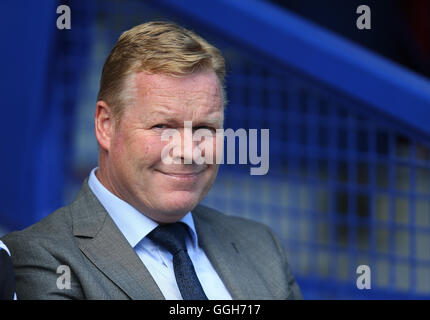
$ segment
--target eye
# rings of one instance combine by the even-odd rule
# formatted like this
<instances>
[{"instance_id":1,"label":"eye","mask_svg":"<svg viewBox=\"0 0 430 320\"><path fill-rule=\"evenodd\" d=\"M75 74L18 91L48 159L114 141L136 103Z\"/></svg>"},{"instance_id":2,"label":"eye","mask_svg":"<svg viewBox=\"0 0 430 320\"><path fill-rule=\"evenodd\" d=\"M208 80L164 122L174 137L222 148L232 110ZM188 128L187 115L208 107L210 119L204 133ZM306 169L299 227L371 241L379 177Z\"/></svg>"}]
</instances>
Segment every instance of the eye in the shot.
<instances>
[{"instance_id":1,"label":"eye","mask_svg":"<svg viewBox=\"0 0 430 320\"><path fill-rule=\"evenodd\" d=\"M166 129L167 127L167 125L163 124L157 124L151 127L154 129Z\"/></svg>"},{"instance_id":2,"label":"eye","mask_svg":"<svg viewBox=\"0 0 430 320\"><path fill-rule=\"evenodd\" d=\"M195 126L194 131L201 129L206 129L212 132L215 132L216 130L215 128L208 126L198 126L200 127L196 127Z\"/></svg>"}]
</instances>

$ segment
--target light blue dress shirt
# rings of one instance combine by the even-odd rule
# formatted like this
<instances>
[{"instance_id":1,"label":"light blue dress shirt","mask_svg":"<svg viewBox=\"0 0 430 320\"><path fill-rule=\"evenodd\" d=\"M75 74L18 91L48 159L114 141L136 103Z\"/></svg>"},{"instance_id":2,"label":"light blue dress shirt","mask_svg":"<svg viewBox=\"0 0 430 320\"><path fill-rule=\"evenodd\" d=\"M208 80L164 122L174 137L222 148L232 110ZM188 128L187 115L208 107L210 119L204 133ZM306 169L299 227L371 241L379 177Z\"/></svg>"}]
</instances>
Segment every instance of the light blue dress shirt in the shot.
<instances>
[{"instance_id":1,"label":"light blue dress shirt","mask_svg":"<svg viewBox=\"0 0 430 320\"><path fill-rule=\"evenodd\" d=\"M129 204L113 194L103 186L94 173L99 168L94 168L91 173L89 178L88 185L95 195L99 200L139 257L146 267L157 284L165 298L169 300L178 300L182 299L175 277L173 268L172 255L146 237L150 232L158 226L158 223L147 217ZM206 296L211 300L231 300L232 298L204 252L199 246L191 211L180 220L189 226L192 235L192 239L187 239L186 245L188 253L191 259Z\"/></svg>"}]
</instances>

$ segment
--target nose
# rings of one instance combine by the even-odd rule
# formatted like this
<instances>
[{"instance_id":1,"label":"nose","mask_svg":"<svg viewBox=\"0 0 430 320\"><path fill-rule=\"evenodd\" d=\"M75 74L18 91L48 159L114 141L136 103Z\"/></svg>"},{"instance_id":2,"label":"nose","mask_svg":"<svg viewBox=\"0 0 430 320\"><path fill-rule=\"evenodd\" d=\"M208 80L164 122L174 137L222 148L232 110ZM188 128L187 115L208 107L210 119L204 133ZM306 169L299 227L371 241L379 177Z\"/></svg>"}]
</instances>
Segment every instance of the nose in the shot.
<instances>
[{"instance_id":1,"label":"nose","mask_svg":"<svg viewBox=\"0 0 430 320\"><path fill-rule=\"evenodd\" d=\"M188 125L186 123L182 131L181 129L181 143L181 162L185 164L192 164L193 162L193 151L195 146L195 142L193 140L193 134L192 127Z\"/></svg>"},{"instance_id":2,"label":"nose","mask_svg":"<svg viewBox=\"0 0 430 320\"><path fill-rule=\"evenodd\" d=\"M194 149L198 142L193 142L193 131L192 126L190 121L184 121L184 127L179 129L174 129L174 135L168 134L168 136L173 137L173 141L169 144L172 147L169 152L169 156L167 158L168 162L174 164L194 164ZM174 161L170 162L169 157ZM162 157L163 159L163 152ZM167 156L167 154L164 155Z\"/></svg>"},{"instance_id":3,"label":"nose","mask_svg":"<svg viewBox=\"0 0 430 320\"><path fill-rule=\"evenodd\" d=\"M194 132L191 126L186 126L181 130L180 140L180 150L181 164L197 164L212 163L212 153L213 155L212 147L212 143L210 143L204 139L202 140L200 135L195 136ZM205 158L208 148L210 149L208 154L210 158L208 162L206 158ZM209 134L208 138L212 135ZM179 146L179 144L176 145Z\"/></svg>"},{"instance_id":4,"label":"nose","mask_svg":"<svg viewBox=\"0 0 430 320\"><path fill-rule=\"evenodd\" d=\"M170 142L168 146L168 153L164 148L162 152L162 159L167 164L195 164L199 165L204 164L213 164L214 151L214 138L212 133L208 130L198 130L194 132L190 121L186 121L183 128L177 129L172 129L174 134L169 133L165 136L173 137L173 141ZM216 136L215 139L219 139ZM216 143L216 144L218 148L218 143Z\"/></svg>"}]
</instances>

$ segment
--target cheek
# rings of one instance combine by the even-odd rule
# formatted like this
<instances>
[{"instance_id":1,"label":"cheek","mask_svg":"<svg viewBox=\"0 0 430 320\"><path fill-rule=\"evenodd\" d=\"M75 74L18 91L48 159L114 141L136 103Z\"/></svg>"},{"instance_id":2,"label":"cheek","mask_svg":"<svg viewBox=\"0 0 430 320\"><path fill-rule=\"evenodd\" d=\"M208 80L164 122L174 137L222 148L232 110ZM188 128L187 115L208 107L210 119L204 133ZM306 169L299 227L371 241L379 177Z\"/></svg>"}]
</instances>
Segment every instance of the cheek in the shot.
<instances>
[{"instance_id":1,"label":"cheek","mask_svg":"<svg viewBox=\"0 0 430 320\"><path fill-rule=\"evenodd\" d=\"M126 142L122 135L117 133L112 140L110 150L109 149L110 156L113 160L113 161L117 163L121 163L125 161L123 159L128 152Z\"/></svg>"},{"instance_id":2,"label":"cheek","mask_svg":"<svg viewBox=\"0 0 430 320\"><path fill-rule=\"evenodd\" d=\"M142 170L146 166L150 165L156 157L156 145L152 141L148 141L144 136L133 136L133 137L122 135L124 136L119 136L113 141L112 152L112 157L117 164L117 166L124 168L129 168L126 170Z\"/></svg>"},{"instance_id":3,"label":"cheek","mask_svg":"<svg viewBox=\"0 0 430 320\"><path fill-rule=\"evenodd\" d=\"M215 161L217 157L217 155L222 155L223 151L223 140L217 140L216 136L215 136L208 138L209 137L204 138L201 143L198 144L199 149L202 150L202 156L203 154L206 159L213 159L212 165L213 164L217 163Z\"/></svg>"},{"instance_id":4,"label":"cheek","mask_svg":"<svg viewBox=\"0 0 430 320\"><path fill-rule=\"evenodd\" d=\"M162 151L164 147L167 143L162 141L160 136L147 136L142 138L138 143L134 142L135 149L139 154L139 158L146 162L156 162L161 161L161 157Z\"/></svg>"},{"instance_id":5,"label":"cheek","mask_svg":"<svg viewBox=\"0 0 430 320\"><path fill-rule=\"evenodd\" d=\"M221 161L223 156L224 150L224 137L223 135L219 136L217 134L214 139L213 144L214 156L213 154L214 159Z\"/></svg>"}]
</instances>

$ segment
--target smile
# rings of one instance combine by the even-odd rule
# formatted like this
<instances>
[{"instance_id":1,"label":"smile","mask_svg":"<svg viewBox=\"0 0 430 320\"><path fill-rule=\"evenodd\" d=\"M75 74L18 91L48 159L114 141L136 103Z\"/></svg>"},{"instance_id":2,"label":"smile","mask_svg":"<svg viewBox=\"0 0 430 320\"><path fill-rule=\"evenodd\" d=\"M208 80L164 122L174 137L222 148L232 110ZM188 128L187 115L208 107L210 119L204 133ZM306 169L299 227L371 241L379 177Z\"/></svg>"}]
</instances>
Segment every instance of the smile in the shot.
<instances>
[{"instance_id":1,"label":"smile","mask_svg":"<svg viewBox=\"0 0 430 320\"><path fill-rule=\"evenodd\" d=\"M185 172L187 173L179 172L166 172L158 170L155 170L158 172L170 178L174 179L178 181L185 182L190 182L195 180L199 175L205 171L205 169L195 172Z\"/></svg>"}]
</instances>

